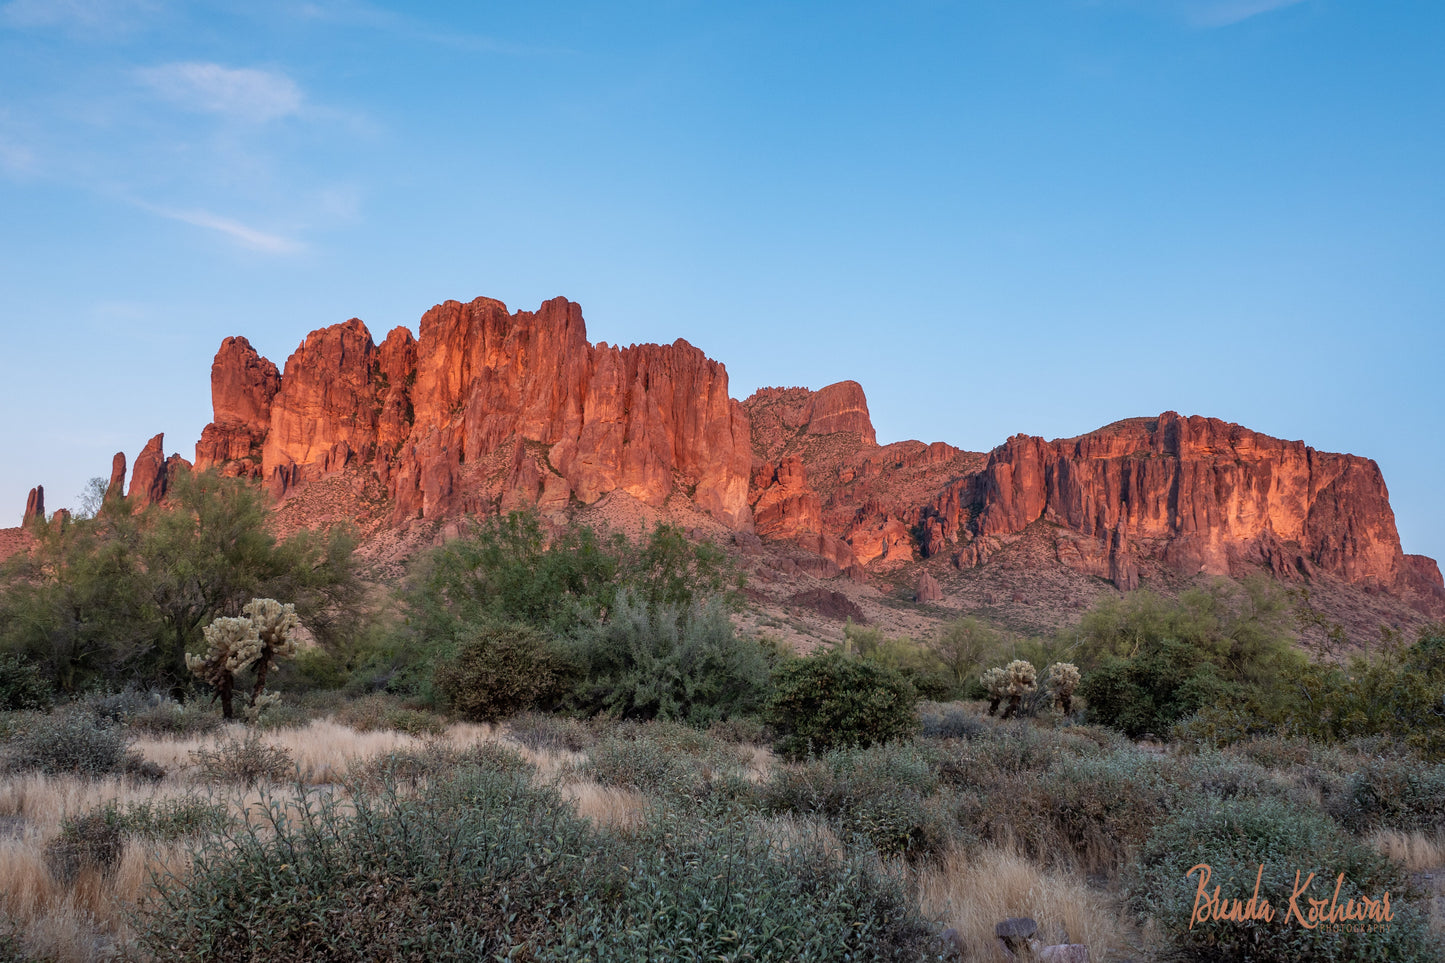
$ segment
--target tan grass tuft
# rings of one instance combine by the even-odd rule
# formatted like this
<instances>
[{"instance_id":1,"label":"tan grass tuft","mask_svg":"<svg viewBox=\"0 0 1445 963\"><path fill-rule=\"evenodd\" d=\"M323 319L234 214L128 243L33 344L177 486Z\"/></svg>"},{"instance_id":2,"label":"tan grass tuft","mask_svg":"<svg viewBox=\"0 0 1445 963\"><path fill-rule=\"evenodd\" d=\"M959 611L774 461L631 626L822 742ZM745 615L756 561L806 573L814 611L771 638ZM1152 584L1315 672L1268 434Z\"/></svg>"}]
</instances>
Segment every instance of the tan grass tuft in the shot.
<instances>
[{"instance_id":1,"label":"tan grass tuft","mask_svg":"<svg viewBox=\"0 0 1445 963\"><path fill-rule=\"evenodd\" d=\"M1408 872L1419 873L1445 869L1445 831L1426 832L1420 831L1407 832L1392 830L1378 830L1368 838L1368 843L1379 852L1398 863Z\"/></svg>"},{"instance_id":2,"label":"tan grass tuft","mask_svg":"<svg viewBox=\"0 0 1445 963\"><path fill-rule=\"evenodd\" d=\"M576 780L563 785L561 789L562 795L574 804L579 815L591 821L595 826L628 831L638 828L643 822L646 797L634 791L613 787L603 786L591 780Z\"/></svg>"},{"instance_id":3,"label":"tan grass tuft","mask_svg":"<svg viewBox=\"0 0 1445 963\"><path fill-rule=\"evenodd\" d=\"M1040 938L1046 943L1071 942L1088 944L1091 960L1102 963L1121 942L1128 923L1121 909L1106 894L1093 889L1076 876L1056 870L1047 870L1016 853L991 848L970 855L960 848L952 848L936 866L921 870L916 878L921 909L927 917L939 919L958 932L965 959L991 960L1000 958L994 928L1000 920L1023 915L1038 921Z\"/></svg>"}]
</instances>

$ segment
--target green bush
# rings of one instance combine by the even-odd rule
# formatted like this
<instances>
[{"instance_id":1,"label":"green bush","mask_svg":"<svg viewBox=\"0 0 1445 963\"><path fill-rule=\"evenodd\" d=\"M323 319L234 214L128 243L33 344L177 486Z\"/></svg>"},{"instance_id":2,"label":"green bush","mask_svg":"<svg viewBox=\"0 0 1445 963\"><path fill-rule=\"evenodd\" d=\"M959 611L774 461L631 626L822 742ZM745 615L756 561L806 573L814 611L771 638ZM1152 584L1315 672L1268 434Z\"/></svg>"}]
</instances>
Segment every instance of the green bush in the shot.
<instances>
[{"instance_id":1,"label":"green bush","mask_svg":"<svg viewBox=\"0 0 1445 963\"><path fill-rule=\"evenodd\" d=\"M770 811L827 818L842 838L863 837L883 855L916 858L937 854L952 837L952 817L946 800L934 796L938 783L931 752L910 742L867 747L838 749L800 763L777 768L757 793L762 806Z\"/></svg>"},{"instance_id":2,"label":"green bush","mask_svg":"<svg viewBox=\"0 0 1445 963\"><path fill-rule=\"evenodd\" d=\"M476 627L465 636L455 657L436 667L436 686L455 710L465 718L474 721L494 721L521 712L544 707L557 697L564 671L563 664L546 637L536 630L517 623L499 623Z\"/></svg>"},{"instance_id":3,"label":"green bush","mask_svg":"<svg viewBox=\"0 0 1445 963\"><path fill-rule=\"evenodd\" d=\"M819 846L772 836L743 813L688 805L652 814L640 829L624 837L592 828L551 787L530 785L525 775L466 767L440 777L420 793L358 792L349 799L311 794L298 802L278 799L217 837L202 837L192 873L166 879L141 907L136 923L140 948L167 960L250 961L262 947L267 958L280 959L631 961L644 959L863 960L919 959L929 931L900 885L865 856L838 856Z\"/></svg>"},{"instance_id":4,"label":"green bush","mask_svg":"<svg viewBox=\"0 0 1445 963\"><path fill-rule=\"evenodd\" d=\"M126 716L125 723L132 731L159 736L186 737L199 735L216 730L224 721L214 708L196 700L180 703L170 700L166 700Z\"/></svg>"},{"instance_id":5,"label":"green bush","mask_svg":"<svg viewBox=\"0 0 1445 963\"><path fill-rule=\"evenodd\" d=\"M52 698L52 692L38 665L13 654L0 653L0 711L18 711L42 709L48 707Z\"/></svg>"},{"instance_id":6,"label":"green bush","mask_svg":"<svg viewBox=\"0 0 1445 963\"><path fill-rule=\"evenodd\" d=\"M1438 960L1437 940L1429 933L1422 908L1409 902L1408 881L1388 860L1345 835L1324 815L1274 798L1222 800L1206 796L1174 814L1151 834L1125 881L1130 904L1141 917L1153 917L1176 959L1206 961L1233 959L1288 963L1295 961L1387 960L1402 963ZM1316 873L1314 881L1296 903L1308 919L1308 898L1331 900L1338 875L1344 873L1338 904L1364 896L1378 900L1388 890L1394 922L1382 927L1356 924L1308 929L1288 914L1297 871L1301 885ZM1261 865L1259 896L1272 904L1273 922L1194 919L1200 872L1186 876L1199 863L1210 866L1209 892L1219 886L1221 898L1245 900L1252 896Z\"/></svg>"},{"instance_id":7,"label":"green bush","mask_svg":"<svg viewBox=\"0 0 1445 963\"><path fill-rule=\"evenodd\" d=\"M1220 677L1215 666L1204 660L1200 652L1189 643L1165 639L1131 658L1108 657L1082 680L1079 693L1087 703L1089 719L1121 730L1135 739L1149 733L1159 737L1167 736L1174 725L1205 707L1240 699L1243 690Z\"/></svg>"},{"instance_id":8,"label":"green bush","mask_svg":"<svg viewBox=\"0 0 1445 963\"><path fill-rule=\"evenodd\" d=\"M1381 758L1370 760L1347 778L1339 797L1328 802L1329 809L1343 825L1357 832L1383 828L1395 830L1437 832L1445 831L1445 763L1426 764L1410 758Z\"/></svg>"},{"instance_id":9,"label":"green bush","mask_svg":"<svg viewBox=\"0 0 1445 963\"><path fill-rule=\"evenodd\" d=\"M344 702L332 713L335 720L360 732L383 730L395 731L418 736L442 734L446 728L446 719L436 714L404 706L395 698L383 693L375 693Z\"/></svg>"},{"instance_id":10,"label":"green bush","mask_svg":"<svg viewBox=\"0 0 1445 963\"><path fill-rule=\"evenodd\" d=\"M0 772L38 771L53 775L71 774L92 778L114 775L125 775L154 780L163 775L153 764L146 763L139 754L130 750L130 735L120 726L99 722L87 712L73 709L34 717L18 732L12 735L0 754Z\"/></svg>"},{"instance_id":11,"label":"green bush","mask_svg":"<svg viewBox=\"0 0 1445 963\"><path fill-rule=\"evenodd\" d=\"M749 754L735 745L717 741L699 732L677 724L654 723L643 726L620 727L607 734L588 750L588 758L581 770L601 783L658 795L680 795L701 799L714 795L730 798L750 793L744 771Z\"/></svg>"},{"instance_id":12,"label":"green bush","mask_svg":"<svg viewBox=\"0 0 1445 963\"><path fill-rule=\"evenodd\" d=\"M124 850L124 837L121 829L101 814L90 814L65 821L57 835L48 842L44 850L45 863L53 878L66 885L73 884L81 872L89 868L105 876L113 871L119 862Z\"/></svg>"},{"instance_id":13,"label":"green bush","mask_svg":"<svg viewBox=\"0 0 1445 963\"><path fill-rule=\"evenodd\" d=\"M629 591L619 593L607 618L579 629L571 653L582 677L572 697L577 710L590 714L604 713L617 718L679 720L702 728L721 719L757 713L770 690L769 652L755 640L737 635L723 606L716 603L689 614L666 602L651 603Z\"/></svg>"},{"instance_id":14,"label":"green bush","mask_svg":"<svg viewBox=\"0 0 1445 963\"><path fill-rule=\"evenodd\" d=\"M912 685L898 673L879 664L834 650L784 664L775 674L774 693L765 710L764 717L781 735L779 750L794 757L842 746L865 746L910 737L918 727L913 708L917 697Z\"/></svg>"}]
</instances>

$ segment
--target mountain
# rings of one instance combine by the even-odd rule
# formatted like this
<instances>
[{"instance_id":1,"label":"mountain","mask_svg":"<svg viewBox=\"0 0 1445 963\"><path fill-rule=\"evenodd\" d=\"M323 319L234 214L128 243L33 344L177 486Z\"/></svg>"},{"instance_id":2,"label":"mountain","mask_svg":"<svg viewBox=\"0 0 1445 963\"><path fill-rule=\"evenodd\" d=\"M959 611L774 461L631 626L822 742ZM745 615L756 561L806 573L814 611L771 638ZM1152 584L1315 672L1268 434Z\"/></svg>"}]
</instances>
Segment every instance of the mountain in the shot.
<instances>
[{"instance_id":1,"label":"mountain","mask_svg":"<svg viewBox=\"0 0 1445 963\"><path fill-rule=\"evenodd\" d=\"M729 396L726 368L685 341L624 347L588 343L580 306L561 298L515 313L493 299L444 302L422 316L417 337L399 326L378 345L357 318L311 332L280 369L239 336L223 341L210 371L214 417L196 444L194 462L164 454L162 436L153 437L135 461L128 496L140 506L163 498L170 477L192 467L260 479L278 499L277 518L292 526L346 517L381 542L454 529L458 516L530 506L558 516L627 499L773 560L754 568L857 585L876 578L905 578L921 562L937 574L978 572L1000 564L1043 574L1062 572L1128 589L1147 579L1243 575L1259 569L1297 585L1346 586L1432 616L1445 614L1445 585L1433 559L1403 554L1383 477L1373 460L1323 452L1218 420L1170 413L1121 421L1076 438L1052 440L1018 434L988 453L966 452L941 442L877 444L862 385L846 381L819 389L767 387L740 403ZM110 486L122 486L126 459L117 454Z\"/></svg>"}]
</instances>

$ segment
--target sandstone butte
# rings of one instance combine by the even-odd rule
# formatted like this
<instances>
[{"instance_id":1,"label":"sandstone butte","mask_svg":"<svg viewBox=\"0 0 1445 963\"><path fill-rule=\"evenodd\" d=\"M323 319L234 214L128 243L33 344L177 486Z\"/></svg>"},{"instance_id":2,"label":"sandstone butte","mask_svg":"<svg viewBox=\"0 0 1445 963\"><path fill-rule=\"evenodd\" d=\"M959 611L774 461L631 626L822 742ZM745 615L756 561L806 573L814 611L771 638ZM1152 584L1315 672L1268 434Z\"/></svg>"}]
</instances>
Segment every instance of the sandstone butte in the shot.
<instances>
[{"instance_id":1,"label":"sandstone butte","mask_svg":"<svg viewBox=\"0 0 1445 963\"><path fill-rule=\"evenodd\" d=\"M741 403L729 397L726 368L685 341L620 347L588 343L580 306L561 297L513 314L498 300L438 304L421 318L418 337L398 326L378 346L360 319L312 331L279 370L240 336L223 340L210 371L214 417L196 445L194 468L260 479L283 501L338 473L360 473L382 491L389 528L531 505L551 514L619 492L665 511L681 501L710 514L746 550L760 539L802 551L801 570L816 576L861 578L940 555L963 569L978 566L1029 530L1046 532L1059 565L1130 589L1139 583L1141 566L1161 566L1180 574L1237 575L1262 567L1280 578L1307 582L1323 576L1391 595L1426 613L1445 614L1445 584L1433 559L1403 554L1384 480L1374 461L1265 436L1231 423L1170 413L1118 422L1076 438L1052 440L1019 434L988 453L966 452L941 442L878 445L862 386L850 380L821 388L763 388ZM162 500L171 478L192 464L164 451L158 434L135 459L128 497L138 507ZM115 455L109 489L118 492L125 476L125 455ZM915 582L920 601L938 596L930 575Z\"/></svg>"}]
</instances>

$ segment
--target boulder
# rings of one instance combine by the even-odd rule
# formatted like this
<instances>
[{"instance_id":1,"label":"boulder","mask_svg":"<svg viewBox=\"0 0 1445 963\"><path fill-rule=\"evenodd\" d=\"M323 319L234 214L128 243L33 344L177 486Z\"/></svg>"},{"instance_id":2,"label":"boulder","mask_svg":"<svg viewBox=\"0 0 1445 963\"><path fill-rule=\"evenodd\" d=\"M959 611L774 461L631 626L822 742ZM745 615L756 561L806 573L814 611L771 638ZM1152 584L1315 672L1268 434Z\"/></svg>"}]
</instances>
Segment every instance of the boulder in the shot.
<instances>
[{"instance_id":1,"label":"boulder","mask_svg":"<svg viewBox=\"0 0 1445 963\"><path fill-rule=\"evenodd\" d=\"M930 603L942 600L943 594L940 584L930 573L922 572L915 583L914 602Z\"/></svg>"}]
</instances>

